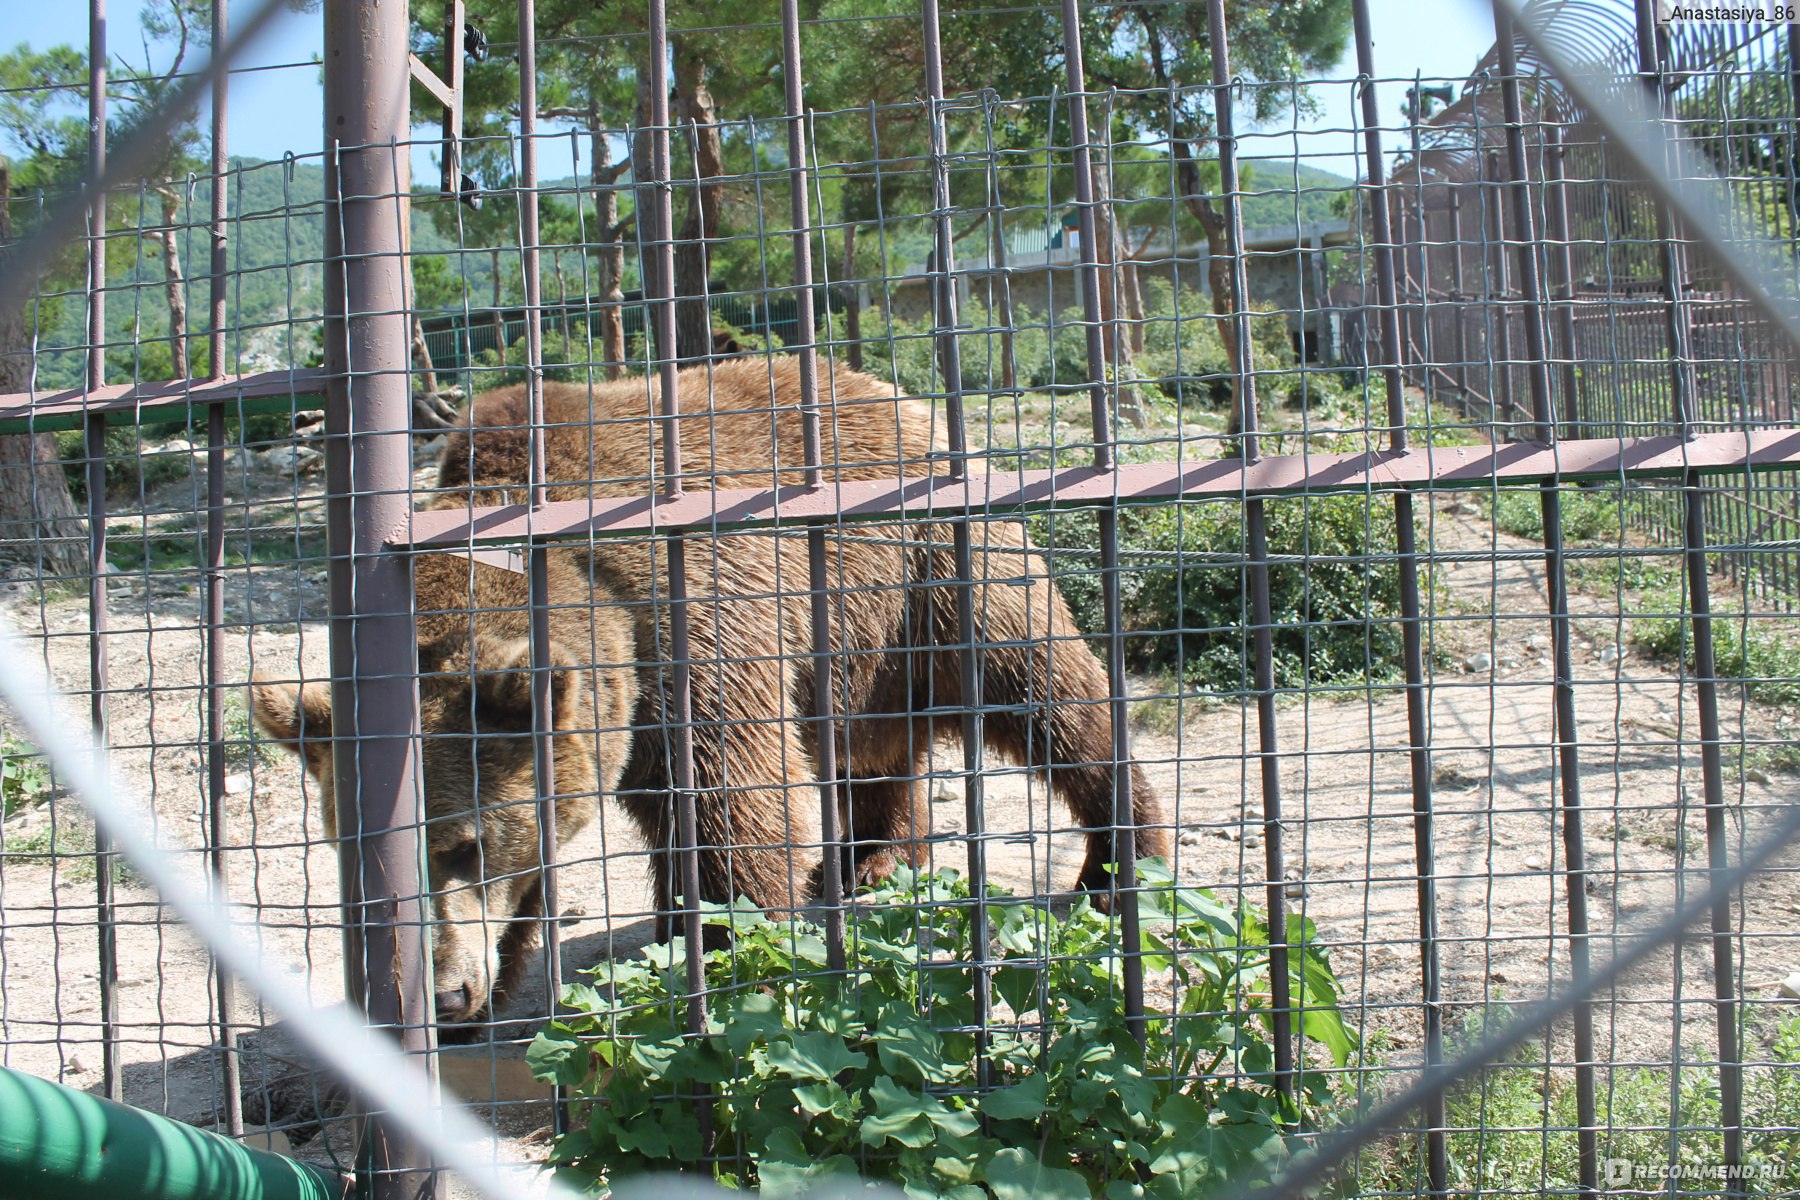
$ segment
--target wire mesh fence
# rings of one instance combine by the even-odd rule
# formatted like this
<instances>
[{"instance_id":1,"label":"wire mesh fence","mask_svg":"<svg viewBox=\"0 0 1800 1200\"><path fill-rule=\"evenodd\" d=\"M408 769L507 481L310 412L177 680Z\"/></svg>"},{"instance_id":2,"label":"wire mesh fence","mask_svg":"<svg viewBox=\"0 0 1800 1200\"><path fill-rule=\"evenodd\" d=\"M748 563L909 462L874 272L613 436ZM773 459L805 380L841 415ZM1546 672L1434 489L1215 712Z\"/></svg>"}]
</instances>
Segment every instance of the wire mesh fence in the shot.
<instances>
[{"instance_id":1,"label":"wire mesh fence","mask_svg":"<svg viewBox=\"0 0 1800 1200\"><path fill-rule=\"evenodd\" d=\"M861 1174L929 1195L1190 1195L1267 1183L1277 1193L1792 1192L1800 1044L1792 934L1797 444L1792 373L1797 99L1790 26L1659 23L1644 4L1499 5L1495 49L1465 77L1384 77L1363 4L812 8L632 12L609 26L561 4L451 2L415 12L327 2L324 154L230 160L222 90L209 139L169 137L153 94L108 117L104 46L39 62L0 98L17 150L0 197L0 504L8 623L64 697L41 711L14 698L0 741L0 1012L4 1065L281 1150L383 1196L462 1187L432 1168L473 1158L597 1188L676 1168L783 1195ZM245 984L215 930L197 938L155 887L171 867L257 917L237 930L313 1005L349 1002L486 1123L481 1141L424 1137L289 1005ZM84 811L56 725L91 725L165 858L133 866ZM1637 171L1646 105L1664 171ZM17 144L20 110L66 139ZM1348 45L1356 77L1325 77Z\"/></svg>"}]
</instances>

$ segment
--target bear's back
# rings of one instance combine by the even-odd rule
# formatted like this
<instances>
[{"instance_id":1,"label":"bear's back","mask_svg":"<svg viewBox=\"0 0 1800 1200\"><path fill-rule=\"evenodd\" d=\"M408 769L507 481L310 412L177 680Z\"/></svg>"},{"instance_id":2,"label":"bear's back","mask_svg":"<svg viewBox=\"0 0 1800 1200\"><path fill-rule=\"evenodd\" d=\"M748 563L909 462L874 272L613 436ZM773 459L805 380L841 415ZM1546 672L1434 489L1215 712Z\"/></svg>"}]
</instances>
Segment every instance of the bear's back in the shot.
<instances>
[{"instance_id":1,"label":"bear's back","mask_svg":"<svg viewBox=\"0 0 1800 1200\"><path fill-rule=\"evenodd\" d=\"M761 488L804 482L805 450L798 359L788 356L774 359L750 358L682 370L679 385L683 487L688 489ZM546 473L553 499L642 495L665 487L662 456L666 422L660 418L660 385L638 377L607 383L545 386ZM840 368L819 376L821 451L828 479L863 479L926 475L939 443L932 410L918 401L895 397L891 388L869 376ZM529 474L529 411L524 385L514 385L477 396L464 427L452 431L440 463L438 488L474 491L475 504L519 503ZM441 497L434 506L470 503L460 495Z\"/></svg>"}]
</instances>

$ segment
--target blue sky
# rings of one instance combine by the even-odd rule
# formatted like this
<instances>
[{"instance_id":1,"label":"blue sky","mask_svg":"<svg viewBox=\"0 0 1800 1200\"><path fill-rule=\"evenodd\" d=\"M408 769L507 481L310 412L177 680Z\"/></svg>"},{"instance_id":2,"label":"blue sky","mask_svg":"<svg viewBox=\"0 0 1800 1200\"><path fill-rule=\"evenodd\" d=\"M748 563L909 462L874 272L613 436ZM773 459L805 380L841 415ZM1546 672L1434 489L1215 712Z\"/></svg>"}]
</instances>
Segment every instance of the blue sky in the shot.
<instances>
[{"instance_id":1,"label":"blue sky","mask_svg":"<svg viewBox=\"0 0 1800 1200\"><path fill-rule=\"evenodd\" d=\"M285 153L316 154L322 145L319 70L314 61L323 41L320 13L283 13L247 57L232 83L230 148L233 154L276 160ZM1418 0L1370 0L1377 72L1383 80L1446 79L1461 81L1493 40L1491 13L1486 3L1419 4ZM1351 88L1342 85L1319 90L1327 111L1302 126L1304 133L1254 138L1244 146L1245 155L1286 157L1299 152L1322 167L1351 175L1355 170ZM88 6L74 0L9 5L8 32L14 40L41 49L59 43L86 44ZM138 61L144 57L138 35L139 0L110 0L108 7L113 53ZM568 140L547 140L540 151L540 171L546 179L570 174ZM1398 125L1404 82L1388 82L1380 88L1384 123ZM1354 59L1350 55L1331 75L1339 80L1355 78ZM429 151L422 149L414 160L420 178L431 177ZM248 17L257 0L232 0L231 15Z\"/></svg>"}]
</instances>

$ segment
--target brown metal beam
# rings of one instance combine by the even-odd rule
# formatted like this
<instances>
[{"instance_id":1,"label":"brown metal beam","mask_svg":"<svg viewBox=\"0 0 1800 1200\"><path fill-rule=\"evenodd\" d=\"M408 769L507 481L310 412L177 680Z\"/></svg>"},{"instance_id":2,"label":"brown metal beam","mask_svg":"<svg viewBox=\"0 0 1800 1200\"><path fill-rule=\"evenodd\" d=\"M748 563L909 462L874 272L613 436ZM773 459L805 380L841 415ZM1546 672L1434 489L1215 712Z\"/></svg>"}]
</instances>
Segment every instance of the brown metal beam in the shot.
<instances>
[{"instance_id":1,"label":"brown metal beam","mask_svg":"<svg viewBox=\"0 0 1800 1200\"><path fill-rule=\"evenodd\" d=\"M326 372L321 369L293 369L213 378L125 383L44 393L0 393L0 435L80 428L88 415L105 414L114 425L152 424L183 419L196 406L243 404L246 412L281 410L306 411L323 409ZM278 400L292 404L271 404Z\"/></svg>"},{"instance_id":2,"label":"brown metal beam","mask_svg":"<svg viewBox=\"0 0 1800 1200\"><path fill-rule=\"evenodd\" d=\"M1122 465L1112 470L1088 467L831 483L816 491L801 485L552 502L534 511L522 505L414 512L409 534L397 534L391 544L430 548L681 531L743 528L840 517L844 520L936 519L1110 503L1145 504L1181 499L1396 489L1407 486L1436 490L1663 477L1677 483L1685 474L1800 469L1800 429L1775 429L1702 434L1688 441L1676 436L1565 441L1553 447L1532 443L1271 457L1250 464L1239 459Z\"/></svg>"}]
</instances>

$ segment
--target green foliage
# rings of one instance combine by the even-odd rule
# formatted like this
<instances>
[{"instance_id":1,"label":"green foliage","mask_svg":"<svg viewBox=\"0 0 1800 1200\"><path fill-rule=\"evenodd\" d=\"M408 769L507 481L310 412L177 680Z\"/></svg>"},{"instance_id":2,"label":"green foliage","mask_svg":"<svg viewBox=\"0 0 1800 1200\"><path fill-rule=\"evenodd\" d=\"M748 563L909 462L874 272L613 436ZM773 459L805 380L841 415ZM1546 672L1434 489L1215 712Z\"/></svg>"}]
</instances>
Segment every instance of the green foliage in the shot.
<instances>
[{"instance_id":1,"label":"green foliage","mask_svg":"<svg viewBox=\"0 0 1800 1200\"><path fill-rule=\"evenodd\" d=\"M1551 1195L1579 1191L1579 1121L1573 1070L1531 1062L1532 1050L1521 1049L1477 1078L1451 1091L1447 1098L1451 1187L1459 1193ZM1677 1163L1710 1182L1723 1154L1719 1131L1724 1125L1717 1066L1691 1050L1677 1081L1667 1069L1601 1067L1597 1087L1600 1158L1625 1160L1654 1171L1670 1162L1670 1126L1678 1126ZM1746 1040L1763 1048L1746 1048L1744 1099L1745 1163L1755 1170L1772 1166L1777 1191L1789 1193L1793 1170L1800 1168L1800 1016L1771 1020L1753 1009ZM1394 1138L1360 1153L1354 1171L1333 1189L1341 1195L1410 1195L1426 1185L1422 1138ZM1472 1044L1486 1023L1480 1013L1472 1015L1460 1040ZM1636 1179L1625 1190L1662 1190L1662 1180Z\"/></svg>"},{"instance_id":2,"label":"green foliage","mask_svg":"<svg viewBox=\"0 0 1800 1200\"><path fill-rule=\"evenodd\" d=\"M1619 544L1625 528L1621 489L1613 484L1593 487L1567 487L1559 491L1562 533L1566 544ZM1492 516L1499 528L1514 535L1540 541L1545 537L1541 492L1538 488L1498 490L1491 496Z\"/></svg>"},{"instance_id":3,"label":"green foliage","mask_svg":"<svg viewBox=\"0 0 1800 1200\"><path fill-rule=\"evenodd\" d=\"M541 339L543 376L547 382L585 382L593 369L591 364L601 355L601 349L590 339L586 322L572 322L566 335L561 328L551 325L543 327ZM528 356L525 338L520 337L507 346L504 362L492 348L477 353L473 382L475 391L484 391L526 381Z\"/></svg>"},{"instance_id":4,"label":"green foliage","mask_svg":"<svg viewBox=\"0 0 1800 1200\"><path fill-rule=\"evenodd\" d=\"M189 452L158 452L154 446L145 446L142 429L134 426L109 424L104 433L104 475L108 497L135 497L160 485L190 475L194 469ZM53 435L72 496L79 501L85 501L87 494L87 456L84 430L59 430Z\"/></svg>"},{"instance_id":5,"label":"green foliage","mask_svg":"<svg viewBox=\"0 0 1800 1200\"><path fill-rule=\"evenodd\" d=\"M1258 912L1174 883L1159 860L1141 863L1144 968L1175 976L1176 1009L1151 1013L1141 1048L1122 1015L1119 926L1083 901L1061 919L1043 905L989 890L996 1013L987 1044L990 1082L977 1073L969 890L951 873L917 876L907 872L857 900L846 921L847 971L829 973L823 931L806 920L773 920L742 906L712 909L705 920L733 932L733 948L704 954L709 993L706 1036L684 1037L685 943L649 947L642 960L603 963L563 995L571 1011L536 1037L527 1057L539 1078L559 1082L581 1101L582 1116L558 1141L550 1160L568 1182L603 1194L619 1178L697 1162L703 1153L690 1106L677 1098L710 1089L721 1182L775 1196L801 1195L816 1180L866 1175L899 1181L911 1197L981 1198L1185 1197L1267 1178L1298 1145L1295 1133L1318 1128L1333 1100L1323 1071L1308 1068L1308 1058L1345 1065L1357 1043L1336 1009L1339 988L1309 921L1291 923L1290 988L1314 1053L1302 1058L1297 1101L1287 1101L1273 1088L1268 931Z\"/></svg>"},{"instance_id":6,"label":"green foliage","mask_svg":"<svg viewBox=\"0 0 1800 1200\"><path fill-rule=\"evenodd\" d=\"M1153 398L1220 408L1231 403L1233 371L1207 297L1192 289L1175 289L1168 281L1152 277L1144 280L1144 349L1131 356L1130 377ZM1053 314L1040 313L1023 304L1014 304L1011 315L1013 359L1017 386L1031 390L1078 388L1090 380L1083 310L1072 306ZM929 395L943 388L937 376L937 344L929 317L912 320L870 314L863 322L865 370L894 381L905 394ZM1001 377L1001 341L986 328L1003 324L1005 313L973 307L962 315L971 327L958 334L967 388L998 388ZM1283 314L1259 312L1251 322L1258 372L1281 372L1293 368L1293 354ZM1315 385L1328 377L1315 371L1306 377Z\"/></svg>"},{"instance_id":7,"label":"green foliage","mask_svg":"<svg viewBox=\"0 0 1800 1200\"><path fill-rule=\"evenodd\" d=\"M1790 625L1772 629L1766 620L1745 620L1742 616L1715 611L1711 622L1716 670L1721 679L1741 681L1748 695L1767 704L1789 706L1800 704L1800 639L1795 638ZM1691 671L1696 666L1692 634L1680 591L1651 592L1645 599L1645 611L1660 614L1632 620L1632 636L1639 647L1657 659L1684 662Z\"/></svg>"},{"instance_id":8,"label":"green foliage","mask_svg":"<svg viewBox=\"0 0 1800 1200\"><path fill-rule=\"evenodd\" d=\"M1402 669L1399 571L1394 562L1370 560L1397 550L1392 505L1380 496L1352 495L1274 497L1264 502L1269 555L1301 558L1268 567L1276 687L1389 681ZM1240 692L1252 687L1253 646L1250 626L1246 520L1236 500L1123 509L1118 522L1122 562L1130 568L1119 576L1130 666L1137 670L1170 672L1189 686L1217 692ZM1048 554L1060 588L1083 631L1097 635L1105 626L1098 558L1098 521L1091 511L1065 511L1032 517L1032 536Z\"/></svg>"},{"instance_id":9,"label":"green foliage","mask_svg":"<svg viewBox=\"0 0 1800 1200\"><path fill-rule=\"evenodd\" d=\"M9 734L0 735L0 815L8 817L45 799L52 789L51 775L44 760L35 748L19 741Z\"/></svg>"}]
</instances>

